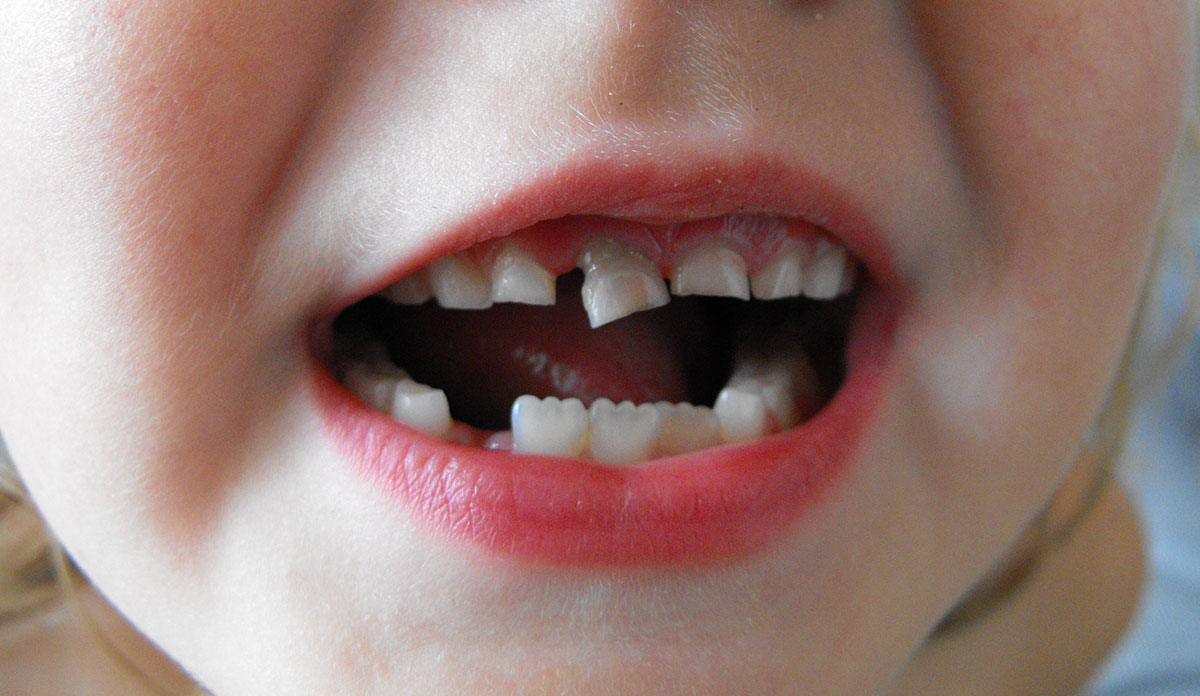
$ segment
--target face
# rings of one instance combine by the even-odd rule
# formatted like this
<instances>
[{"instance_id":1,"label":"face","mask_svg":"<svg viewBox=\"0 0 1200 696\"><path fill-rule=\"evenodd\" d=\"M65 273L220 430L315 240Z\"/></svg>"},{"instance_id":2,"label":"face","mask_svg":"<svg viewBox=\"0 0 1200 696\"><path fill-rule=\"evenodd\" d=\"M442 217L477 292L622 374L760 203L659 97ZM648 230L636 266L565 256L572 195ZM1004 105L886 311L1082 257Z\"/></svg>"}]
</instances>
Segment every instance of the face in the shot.
<instances>
[{"instance_id":1,"label":"face","mask_svg":"<svg viewBox=\"0 0 1200 696\"><path fill-rule=\"evenodd\" d=\"M95 2L40 7L6 2L0 16L0 325L0 430L43 513L96 586L155 642L216 693L640 692L882 693L958 596L1001 557L1061 479L1098 409L1129 331L1165 176L1178 134L1187 50L1185 5L1099 0L949 2L653 3ZM683 408L605 414L529 400L510 437L509 405L518 394L711 405L683 430L700 441L666 452L665 423ZM437 297L419 308L368 296L419 291L424 277Z\"/></svg>"}]
</instances>

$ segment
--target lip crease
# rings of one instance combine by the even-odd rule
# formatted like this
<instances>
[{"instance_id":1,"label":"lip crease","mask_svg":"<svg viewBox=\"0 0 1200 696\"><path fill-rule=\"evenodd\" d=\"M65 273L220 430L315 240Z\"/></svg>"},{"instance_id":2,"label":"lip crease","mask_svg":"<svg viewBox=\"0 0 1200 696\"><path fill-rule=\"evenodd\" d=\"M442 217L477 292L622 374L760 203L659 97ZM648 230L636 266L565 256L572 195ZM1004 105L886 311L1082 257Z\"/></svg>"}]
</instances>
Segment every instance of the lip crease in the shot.
<instances>
[{"instance_id":1,"label":"lip crease","mask_svg":"<svg viewBox=\"0 0 1200 696\"><path fill-rule=\"evenodd\" d=\"M439 537L491 555L528 562L558 565L669 565L717 561L760 551L792 529L834 483L845 478L888 380L887 359L902 298L883 239L845 195L813 173L768 158L692 161L689 166L596 159L557 169L499 202L486 204L423 249L400 261L392 272L329 309L328 316L442 256L549 219L578 214L662 222L757 213L800 219L839 240L867 269L847 341L845 379L835 395L815 416L795 428L751 443L710 449L629 468L605 467L586 460L498 452L449 443L417 432L360 402L335 380L327 364L327 319L317 323L312 333L311 369L314 399L325 430L351 466L384 496Z\"/></svg>"}]
</instances>

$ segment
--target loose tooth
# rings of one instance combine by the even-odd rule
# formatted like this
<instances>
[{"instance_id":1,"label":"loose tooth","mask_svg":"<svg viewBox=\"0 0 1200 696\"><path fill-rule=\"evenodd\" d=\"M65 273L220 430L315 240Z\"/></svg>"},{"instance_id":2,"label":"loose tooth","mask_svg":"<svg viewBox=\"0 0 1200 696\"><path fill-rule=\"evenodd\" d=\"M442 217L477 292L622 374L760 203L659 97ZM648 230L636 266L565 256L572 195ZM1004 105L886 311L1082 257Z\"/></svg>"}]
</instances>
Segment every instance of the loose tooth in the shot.
<instances>
[{"instance_id":1,"label":"loose tooth","mask_svg":"<svg viewBox=\"0 0 1200 696\"><path fill-rule=\"evenodd\" d=\"M812 257L804 271L804 295L814 299L832 299L838 295L846 265L848 256L845 248L824 239L817 239Z\"/></svg>"},{"instance_id":2,"label":"loose tooth","mask_svg":"<svg viewBox=\"0 0 1200 696\"><path fill-rule=\"evenodd\" d=\"M599 398L589 407L589 447L592 458L600 461L617 464L625 464L644 461L651 457L657 440L660 418L659 411L649 404L635 405L630 400L615 404L607 398Z\"/></svg>"},{"instance_id":3,"label":"loose tooth","mask_svg":"<svg viewBox=\"0 0 1200 696\"><path fill-rule=\"evenodd\" d=\"M500 251L493 262L491 276L491 297L494 302L512 302L533 305L555 305L555 277L529 254L515 245L509 244Z\"/></svg>"},{"instance_id":4,"label":"loose tooth","mask_svg":"<svg viewBox=\"0 0 1200 696\"><path fill-rule=\"evenodd\" d=\"M713 408L719 422L722 439L725 443L732 444L759 439L767 434L767 413L763 395L753 382L744 382L739 384L726 386L719 394Z\"/></svg>"},{"instance_id":5,"label":"loose tooth","mask_svg":"<svg viewBox=\"0 0 1200 696\"><path fill-rule=\"evenodd\" d=\"M683 454L716 446L721 443L720 425L712 409L687 403L674 404L667 402L659 402L654 405L660 415L658 450L664 456Z\"/></svg>"},{"instance_id":6,"label":"loose tooth","mask_svg":"<svg viewBox=\"0 0 1200 696\"><path fill-rule=\"evenodd\" d=\"M425 269L421 269L383 290L381 294L387 299L397 304L408 305L420 305L431 299L434 294L427 269Z\"/></svg>"},{"instance_id":7,"label":"loose tooth","mask_svg":"<svg viewBox=\"0 0 1200 696\"><path fill-rule=\"evenodd\" d=\"M645 257L609 238L599 238L587 246L579 256L578 265L584 272L585 277L581 292L583 303L591 326L595 328L634 313L666 305L671 297L660 274Z\"/></svg>"},{"instance_id":8,"label":"loose tooth","mask_svg":"<svg viewBox=\"0 0 1200 696\"><path fill-rule=\"evenodd\" d=\"M387 374L362 364L355 364L348 367L343 378L343 382L349 390L364 402L376 410L387 411L390 404L391 396L398 381L396 376Z\"/></svg>"},{"instance_id":9,"label":"loose tooth","mask_svg":"<svg viewBox=\"0 0 1200 696\"><path fill-rule=\"evenodd\" d=\"M430 267L430 282L438 304L445 308L460 309L486 309L492 305L490 281L472 263L458 256L450 256L435 261Z\"/></svg>"},{"instance_id":10,"label":"loose tooth","mask_svg":"<svg viewBox=\"0 0 1200 696\"><path fill-rule=\"evenodd\" d=\"M570 398L563 401L551 396L541 400L531 395L522 395L514 401L511 414L514 452L572 457L580 455L586 446L588 435L588 420L587 411L580 399Z\"/></svg>"},{"instance_id":11,"label":"loose tooth","mask_svg":"<svg viewBox=\"0 0 1200 696\"><path fill-rule=\"evenodd\" d=\"M391 406L392 416L397 420L425 433L441 438L449 431L452 424L447 397L443 391L405 378L396 384Z\"/></svg>"},{"instance_id":12,"label":"loose tooth","mask_svg":"<svg viewBox=\"0 0 1200 696\"><path fill-rule=\"evenodd\" d=\"M765 266L751 276L751 286L754 297L761 300L770 300L801 296L803 289L803 271L806 259L806 249L802 242L795 240L789 240L773 255Z\"/></svg>"},{"instance_id":13,"label":"loose tooth","mask_svg":"<svg viewBox=\"0 0 1200 696\"><path fill-rule=\"evenodd\" d=\"M746 300L750 299L750 287L744 259L739 253L726 247L718 245L710 245L694 249L686 254L682 261L672 271L671 293L678 296L695 295L730 297Z\"/></svg>"}]
</instances>

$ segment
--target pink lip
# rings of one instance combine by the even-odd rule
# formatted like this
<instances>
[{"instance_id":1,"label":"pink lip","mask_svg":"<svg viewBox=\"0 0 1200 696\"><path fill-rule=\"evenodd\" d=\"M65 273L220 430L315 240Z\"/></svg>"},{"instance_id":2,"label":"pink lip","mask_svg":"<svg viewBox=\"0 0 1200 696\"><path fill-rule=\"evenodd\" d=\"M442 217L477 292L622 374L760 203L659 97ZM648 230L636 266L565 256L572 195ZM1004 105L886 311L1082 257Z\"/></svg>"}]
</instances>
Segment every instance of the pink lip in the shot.
<instances>
[{"instance_id":1,"label":"pink lip","mask_svg":"<svg viewBox=\"0 0 1200 696\"><path fill-rule=\"evenodd\" d=\"M315 400L328 434L358 472L437 535L487 553L537 563L586 565L675 564L718 560L761 550L794 526L834 482L844 478L886 385L888 347L902 302L886 250L864 217L817 176L760 158L736 163L714 162L684 168L647 162L591 161L570 170L560 170L498 204L488 206L370 288L381 288L433 259L491 237L507 234L542 220L580 213L658 220L695 219L734 212L765 212L802 219L836 236L866 265L868 277L848 340L846 379L835 396L817 415L797 428L748 444L703 451L628 469L605 468L586 461L494 452L447 443L418 433L367 407L336 382L317 354L312 361Z\"/></svg>"}]
</instances>

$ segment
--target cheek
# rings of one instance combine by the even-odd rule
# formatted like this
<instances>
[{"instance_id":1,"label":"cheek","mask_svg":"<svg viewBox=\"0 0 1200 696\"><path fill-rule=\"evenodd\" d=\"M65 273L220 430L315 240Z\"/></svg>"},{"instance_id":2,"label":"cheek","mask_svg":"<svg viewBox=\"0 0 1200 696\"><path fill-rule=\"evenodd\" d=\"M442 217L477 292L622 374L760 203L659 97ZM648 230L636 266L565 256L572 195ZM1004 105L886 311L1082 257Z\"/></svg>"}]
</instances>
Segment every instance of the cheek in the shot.
<instances>
[{"instance_id":1,"label":"cheek","mask_svg":"<svg viewBox=\"0 0 1200 696\"><path fill-rule=\"evenodd\" d=\"M1129 4L1120 0L1026 2L987 0L979 2L922 2L913 4L923 48L942 88L939 96L958 147L958 163L966 178L973 215L971 228L950 233L978 236L978 256L922 295L917 312L922 319L907 368L912 377L910 402L922 405L902 432L930 432L929 442L912 446L939 463L931 486L954 514L947 519L1012 520L1039 507L1073 456L1102 401L1126 339L1145 270L1167 169L1179 136L1188 51L1184 3ZM953 544L965 547L989 535L977 526L962 523Z\"/></svg>"},{"instance_id":2,"label":"cheek","mask_svg":"<svg viewBox=\"0 0 1200 696\"><path fill-rule=\"evenodd\" d=\"M49 508L87 510L95 489L136 500L151 500L164 509L186 512L204 507L223 469L177 463L226 461L245 420L247 373L262 369L263 345L281 333L273 306L254 293L267 293L256 265L264 215L283 167L333 65L349 19L349 3L215 2L85 2L28 9L18 3L0 10L0 129L5 170L18 185L0 196L0 221L11 231L0 237L0 258L4 258L2 321L24 340L4 347L2 424L27 456L17 456L31 485L43 479ZM196 403L219 394L238 406ZM79 502L53 502L73 490ZM17 407L10 394L30 394Z\"/></svg>"}]
</instances>

